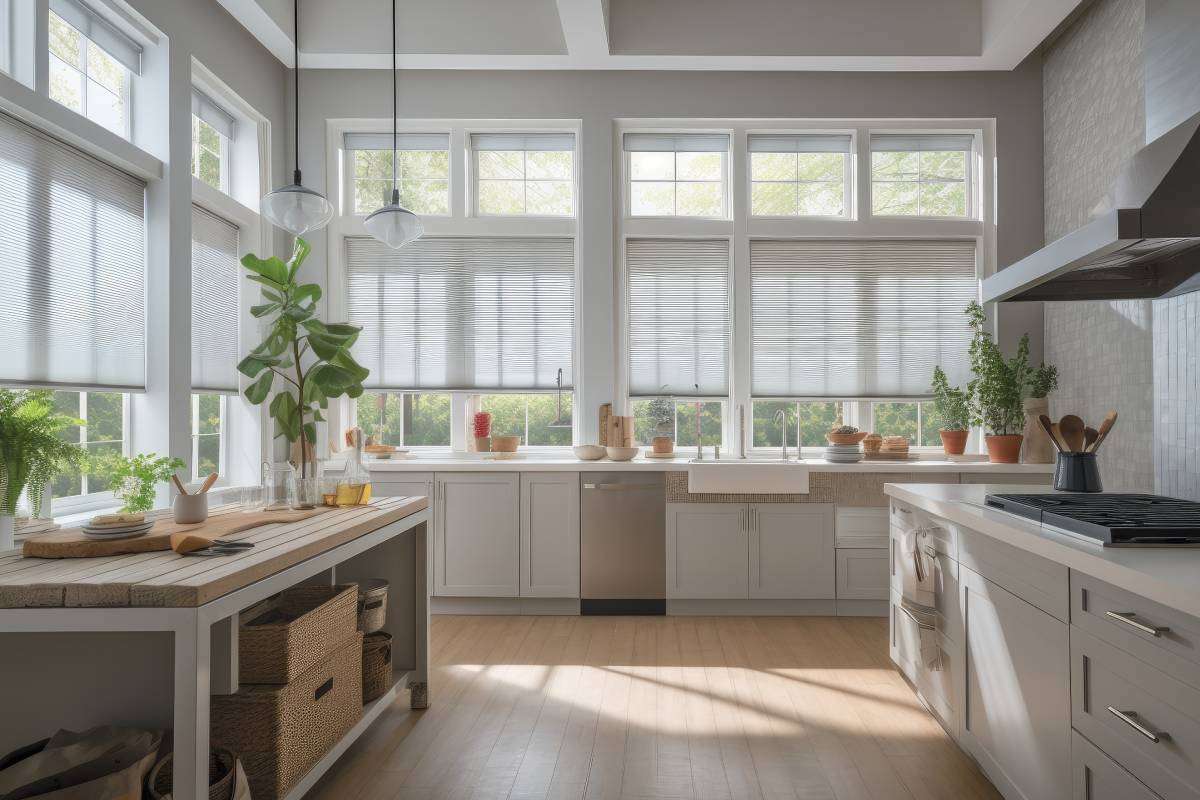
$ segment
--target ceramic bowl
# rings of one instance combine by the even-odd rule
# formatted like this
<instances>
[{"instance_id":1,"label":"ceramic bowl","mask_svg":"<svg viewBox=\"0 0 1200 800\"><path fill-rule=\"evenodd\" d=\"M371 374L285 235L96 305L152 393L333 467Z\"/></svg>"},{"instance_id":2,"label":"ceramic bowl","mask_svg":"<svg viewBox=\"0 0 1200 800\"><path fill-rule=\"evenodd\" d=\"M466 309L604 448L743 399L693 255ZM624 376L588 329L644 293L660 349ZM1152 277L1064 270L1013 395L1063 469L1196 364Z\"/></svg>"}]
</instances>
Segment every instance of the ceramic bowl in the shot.
<instances>
[{"instance_id":1,"label":"ceramic bowl","mask_svg":"<svg viewBox=\"0 0 1200 800\"><path fill-rule=\"evenodd\" d=\"M493 452L516 452L521 442L521 436L511 435L505 435L499 436L493 435L491 438L491 447Z\"/></svg>"},{"instance_id":2,"label":"ceramic bowl","mask_svg":"<svg viewBox=\"0 0 1200 800\"><path fill-rule=\"evenodd\" d=\"M845 445L856 445L865 439L868 435L868 432L860 432L852 434L838 434L830 432L825 435L828 442L832 444Z\"/></svg>"},{"instance_id":3,"label":"ceramic bowl","mask_svg":"<svg viewBox=\"0 0 1200 800\"><path fill-rule=\"evenodd\" d=\"M606 448L598 445L580 445L573 448L575 454L578 459L588 461L594 461L603 458L606 454Z\"/></svg>"},{"instance_id":4,"label":"ceramic bowl","mask_svg":"<svg viewBox=\"0 0 1200 800\"><path fill-rule=\"evenodd\" d=\"M640 452L640 448L634 447L614 447L610 446L606 448L607 457L613 461L629 461L636 457Z\"/></svg>"}]
</instances>

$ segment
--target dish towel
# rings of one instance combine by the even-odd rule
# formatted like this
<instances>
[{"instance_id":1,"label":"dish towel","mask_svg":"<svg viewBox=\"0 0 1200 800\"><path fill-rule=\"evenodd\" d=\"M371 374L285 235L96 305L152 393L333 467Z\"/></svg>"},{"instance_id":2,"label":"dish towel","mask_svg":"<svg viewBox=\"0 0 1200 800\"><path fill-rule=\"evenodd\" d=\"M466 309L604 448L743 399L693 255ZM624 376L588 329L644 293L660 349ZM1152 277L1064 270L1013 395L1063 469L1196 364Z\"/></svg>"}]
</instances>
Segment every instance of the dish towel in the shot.
<instances>
[{"instance_id":1,"label":"dish towel","mask_svg":"<svg viewBox=\"0 0 1200 800\"><path fill-rule=\"evenodd\" d=\"M936 583L932 539L927 528L919 527L904 534L900 556L903 560L901 573L903 577L902 594L905 599L918 606L931 607L935 605Z\"/></svg>"},{"instance_id":2,"label":"dish towel","mask_svg":"<svg viewBox=\"0 0 1200 800\"><path fill-rule=\"evenodd\" d=\"M938 645L937 628L938 616L936 610L930 607L917 606L906 599L901 600L901 610L917 628L921 667L933 672L940 671L942 667L940 649Z\"/></svg>"}]
</instances>

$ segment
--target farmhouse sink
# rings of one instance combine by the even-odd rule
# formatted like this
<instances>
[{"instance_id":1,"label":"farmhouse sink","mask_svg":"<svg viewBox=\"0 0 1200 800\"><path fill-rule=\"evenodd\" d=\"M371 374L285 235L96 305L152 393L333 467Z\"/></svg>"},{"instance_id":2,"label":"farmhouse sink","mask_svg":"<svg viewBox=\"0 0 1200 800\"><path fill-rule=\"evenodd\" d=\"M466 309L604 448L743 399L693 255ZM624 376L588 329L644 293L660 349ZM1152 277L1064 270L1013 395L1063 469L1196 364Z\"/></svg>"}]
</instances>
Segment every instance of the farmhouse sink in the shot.
<instances>
[{"instance_id":1,"label":"farmhouse sink","mask_svg":"<svg viewBox=\"0 0 1200 800\"><path fill-rule=\"evenodd\" d=\"M693 460L688 463L688 490L692 493L755 494L808 494L810 468L802 462L730 461Z\"/></svg>"}]
</instances>

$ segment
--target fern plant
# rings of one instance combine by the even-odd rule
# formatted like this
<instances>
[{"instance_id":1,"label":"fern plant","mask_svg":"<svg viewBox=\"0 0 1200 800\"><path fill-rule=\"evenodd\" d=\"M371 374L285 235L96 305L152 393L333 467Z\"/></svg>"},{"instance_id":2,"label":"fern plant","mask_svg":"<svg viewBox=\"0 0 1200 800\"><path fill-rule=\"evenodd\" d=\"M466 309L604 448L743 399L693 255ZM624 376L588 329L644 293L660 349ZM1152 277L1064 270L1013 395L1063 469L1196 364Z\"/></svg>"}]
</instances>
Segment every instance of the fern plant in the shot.
<instances>
[{"instance_id":1,"label":"fern plant","mask_svg":"<svg viewBox=\"0 0 1200 800\"><path fill-rule=\"evenodd\" d=\"M940 366L935 366L931 386L935 408L942 422L942 430L951 431L964 431L969 429L971 422L971 396L969 390L951 385L947 376Z\"/></svg>"},{"instance_id":2,"label":"fern plant","mask_svg":"<svg viewBox=\"0 0 1200 800\"><path fill-rule=\"evenodd\" d=\"M69 468L84 469L87 454L82 448L61 438L60 433L65 429L84 424L81 420L54 412L52 392L44 390L0 390L0 515L14 515L22 491L26 489L32 516L40 515L43 489L56 475Z\"/></svg>"}]
</instances>

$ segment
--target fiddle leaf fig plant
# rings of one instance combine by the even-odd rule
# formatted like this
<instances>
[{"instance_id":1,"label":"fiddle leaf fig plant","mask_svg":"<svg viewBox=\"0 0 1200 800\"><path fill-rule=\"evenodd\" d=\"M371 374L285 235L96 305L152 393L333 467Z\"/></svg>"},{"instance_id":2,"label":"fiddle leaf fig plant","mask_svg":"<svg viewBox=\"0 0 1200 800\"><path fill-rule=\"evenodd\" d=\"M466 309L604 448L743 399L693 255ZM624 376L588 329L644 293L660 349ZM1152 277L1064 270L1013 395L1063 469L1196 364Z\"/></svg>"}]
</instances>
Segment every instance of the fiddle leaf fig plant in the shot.
<instances>
[{"instance_id":1,"label":"fiddle leaf fig plant","mask_svg":"<svg viewBox=\"0 0 1200 800\"><path fill-rule=\"evenodd\" d=\"M267 324L267 337L239 363L237 370L253 380L243 394L255 406L264 403L278 384L279 389L268 407L279 435L291 443L300 442L301 477L307 477L312 445L316 442L316 422L322 421L330 399L345 395L351 398L360 397L369 370L358 364L350 353L362 328L343 323L324 323L317 318L317 304L323 294L318 284L297 284L296 276L311 247L305 240L297 237L292 258L287 263L276 257L263 259L253 255L245 255L240 262L249 272L248 279L261 284L264 303L251 307L251 314Z\"/></svg>"}]
</instances>

